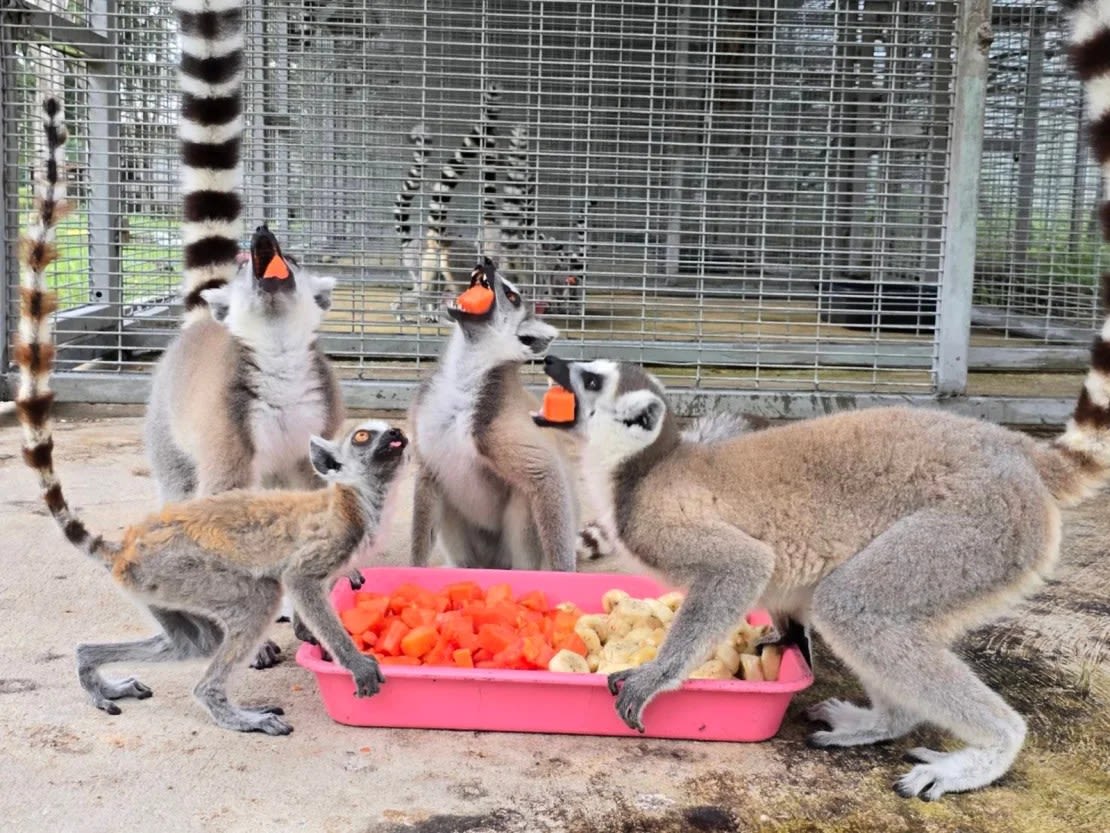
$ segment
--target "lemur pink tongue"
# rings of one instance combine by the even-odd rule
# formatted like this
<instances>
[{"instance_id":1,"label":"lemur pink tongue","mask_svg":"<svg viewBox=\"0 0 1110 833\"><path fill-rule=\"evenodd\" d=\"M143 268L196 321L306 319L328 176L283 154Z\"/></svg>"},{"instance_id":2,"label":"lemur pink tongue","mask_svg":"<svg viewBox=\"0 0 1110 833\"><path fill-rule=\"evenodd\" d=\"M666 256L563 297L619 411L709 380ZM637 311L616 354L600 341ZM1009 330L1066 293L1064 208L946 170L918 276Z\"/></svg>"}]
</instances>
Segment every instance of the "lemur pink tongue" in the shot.
<instances>
[{"instance_id":1,"label":"lemur pink tongue","mask_svg":"<svg viewBox=\"0 0 1110 833\"><path fill-rule=\"evenodd\" d=\"M400 441L392 441L389 445L390 448L397 448L402 446L402 442Z\"/></svg>"}]
</instances>

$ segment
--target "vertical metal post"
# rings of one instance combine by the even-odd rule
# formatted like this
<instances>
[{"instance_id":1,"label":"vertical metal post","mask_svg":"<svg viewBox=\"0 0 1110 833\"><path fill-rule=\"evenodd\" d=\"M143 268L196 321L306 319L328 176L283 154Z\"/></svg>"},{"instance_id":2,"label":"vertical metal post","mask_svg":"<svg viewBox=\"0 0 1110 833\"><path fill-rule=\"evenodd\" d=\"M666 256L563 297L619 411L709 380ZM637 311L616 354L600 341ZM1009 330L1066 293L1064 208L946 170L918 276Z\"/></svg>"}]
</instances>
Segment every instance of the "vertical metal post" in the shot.
<instances>
[{"instance_id":1,"label":"vertical metal post","mask_svg":"<svg viewBox=\"0 0 1110 833\"><path fill-rule=\"evenodd\" d=\"M14 146L16 142L9 139L10 126L15 124L15 111L12 92L8 78L9 45L14 43L14 25L7 19L0 19L0 127L0 224L0 402L11 398L6 379L9 362L9 301L8 286L18 269L12 235L18 227L16 175Z\"/></svg>"},{"instance_id":2,"label":"vertical metal post","mask_svg":"<svg viewBox=\"0 0 1110 833\"><path fill-rule=\"evenodd\" d=\"M116 36L108 18L115 12L116 0L91 0L90 28L107 39L105 61L88 61L88 144L89 154L88 171L89 193L87 208L89 231L90 303L110 305L118 327L122 325L122 259L121 240L122 218L119 182L119 98L114 65Z\"/></svg>"},{"instance_id":3,"label":"vertical metal post","mask_svg":"<svg viewBox=\"0 0 1110 833\"><path fill-rule=\"evenodd\" d=\"M687 143L683 141L673 141L670 145L673 153L671 164L672 168L669 186L669 197L670 209L665 236L664 253L665 285L676 284L679 271L682 233L685 175ZM689 82L691 9L688 1L682 3L677 13L675 45L675 73L673 101L676 109L687 107L690 99ZM688 134L687 124L677 122L674 139L686 138Z\"/></svg>"},{"instance_id":4,"label":"vertical metal post","mask_svg":"<svg viewBox=\"0 0 1110 833\"><path fill-rule=\"evenodd\" d=\"M1015 222L1014 233L1014 256L1015 274L1019 281L1029 275L1029 252L1032 234L1032 220L1038 150L1038 127L1042 116L1041 97L1043 83L1045 52L1045 9L1038 7L1032 7L1025 11L1030 15L1025 92L1022 102Z\"/></svg>"},{"instance_id":5,"label":"vertical metal post","mask_svg":"<svg viewBox=\"0 0 1110 833\"><path fill-rule=\"evenodd\" d=\"M962 0L959 16L952 136L947 178L948 188L937 338L937 353L935 365L937 393L941 395L961 395L966 391L972 294L975 259L976 231L987 78L987 55L993 36L990 26L990 0Z\"/></svg>"}]
</instances>

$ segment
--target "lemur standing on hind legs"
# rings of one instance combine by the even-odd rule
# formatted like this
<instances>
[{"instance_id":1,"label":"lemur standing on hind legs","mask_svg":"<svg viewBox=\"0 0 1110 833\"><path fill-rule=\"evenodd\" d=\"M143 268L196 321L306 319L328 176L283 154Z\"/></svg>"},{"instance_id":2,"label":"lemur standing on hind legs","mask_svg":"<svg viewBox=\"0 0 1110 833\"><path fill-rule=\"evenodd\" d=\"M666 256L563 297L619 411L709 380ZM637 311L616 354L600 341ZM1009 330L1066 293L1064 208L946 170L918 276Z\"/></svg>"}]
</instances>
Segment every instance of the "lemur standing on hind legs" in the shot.
<instances>
[{"instance_id":1,"label":"lemur standing on hind legs","mask_svg":"<svg viewBox=\"0 0 1110 833\"><path fill-rule=\"evenodd\" d=\"M558 444L532 423L528 412L537 405L520 380L521 364L542 355L559 332L533 315L516 287L498 274L489 259L473 271L472 285L482 285L492 292L492 303L487 311L465 311L455 304L447 311L457 323L433 375L423 384L413 404L410 417L416 473L412 533L412 564L424 567L438 539L453 565L471 567L573 570L577 507L568 462Z\"/></svg>"},{"instance_id":2,"label":"lemur standing on hind legs","mask_svg":"<svg viewBox=\"0 0 1110 833\"><path fill-rule=\"evenodd\" d=\"M307 457L308 441L312 434L332 438L341 427L345 413L337 380L317 341L318 329L331 302L334 280L302 270L265 225L254 231L249 259L239 265L237 258L242 224L240 147L243 131L242 100L244 32L243 0L176 0L182 48L179 78L182 92L180 124L184 202L184 325L155 367L144 433L148 458L163 503L236 489L279 485L310 489L319 485ZM268 641L259 653L256 665L265 668L278 662L278 646Z\"/></svg>"},{"instance_id":3,"label":"lemur standing on hind legs","mask_svg":"<svg viewBox=\"0 0 1110 833\"><path fill-rule=\"evenodd\" d=\"M392 307L400 321L412 321L410 311L415 311L418 320L439 322L444 302L454 286L453 274L461 264L456 262L454 241L447 223L449 205L461 178L474 160L485 154L491 155L483 176L483 208L489 204L487 188L496 183L496 123L500 114L501 87L494 82L483 91L480 115L447 162L442 165L439 179L434 183L422 242L417 243L417 232L412 221L412 205L422 185L430 141L422 124L416 125L408 138L413 147L413 163L395 200L396 229L400 238L402 263L414 281L411 290L403 291ZM480 234L483 242L488 235L483 222ZM474 260L467 254L467 269Z\"/></svg>"},{"instance_id":4,"label":"lemur standing on hind legs","mask_svg":"<svg viewBox=\"0 0 1110 833\"><path fill-rule=\"evenodd\" d=\"M50 320L58 299L46 289L45 269L56 257L55 226L66 210L63 153L66 136L60 103L51 97L44 103L47 155L35 216L19 247L23 271L19 333L15 354L20 373L16 410L24 432L23 458L37 473L48 510L69 541L79 550L103 564L132 599L150 611L163 629L153 637L129 642L79 645L76 650L78 679L94 706L110 714L120 714L119 698L147 699L153 691L133 677L109 680L100 674L102 665L119 662L153 662L211 656L212 660L193 692L216 724L227 729L283 735L293 731L277 706L246 707L233 704L225 692L229 674L254 652L280 603L283 588L292 598L297 612L353 676L358 696L374 695L384 679L374 658L359 653L327 599L331 580L346 567L365 538L375 538L408 442L401 432L375 420L361 424L339 445L314 436L310 440L312 468L330 484L326 490L295 492L231 491L168 506L126 530L119 544L92 534L67 502L53 465L50 376L55 353Z\"/></svg>"}]
</instances>

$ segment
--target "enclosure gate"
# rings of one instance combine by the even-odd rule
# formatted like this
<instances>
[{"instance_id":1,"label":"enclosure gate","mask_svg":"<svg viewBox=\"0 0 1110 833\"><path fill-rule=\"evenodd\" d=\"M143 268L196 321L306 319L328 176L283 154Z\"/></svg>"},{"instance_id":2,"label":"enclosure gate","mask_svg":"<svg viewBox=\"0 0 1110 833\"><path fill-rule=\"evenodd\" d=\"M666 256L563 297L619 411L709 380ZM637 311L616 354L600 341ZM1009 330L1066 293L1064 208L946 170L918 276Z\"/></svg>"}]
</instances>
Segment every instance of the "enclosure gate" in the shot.
<instances>
[{"instance_id":1,"label":"enclosure gate","mask_svg":"<svg viewBox=\"0 0 1110 833\"><path fill-rule=\"evenodd\" d=\"M783 417L895 401L935 403L1013 423L1061 420L1096 317L1098 179L1082 139L1080 89L1066 68L1058 10L1033 0L813 0L596 0L447 0L386 4L364 0L254 0L249 4L244 197L251 223L266 221L305 264L340 279L322 343L338 365L351 404L402 408L442 344L447 326L422 308L439 297L416 292L393 216L394 199L412 162L412 131L422 129L430 154L411 206L417 246L427 226L429 196L445 161L477 119L494 128L495 140L466 171L449 211L452 274L465 277L479 250L498 255L563 335L554 349L563 356L602 356L646 363L665 380L687 414L724 406ZM30 179L37 146L37 103L44 90L63 90L71 132L69 177L76 210L61 230L62 256L50 276L61 297L59 397L84 401L142 402L148 389L148 370L177 327L180 270L175 20L168 0L6 0L0 25L3 280L0 399L14 390L8 351L17 313L16 236L30 205ZM498 89L499 112L482 110L483 92ZM1069 371L1063 380L1029 371Z\"/></svg>"}]
</instances>

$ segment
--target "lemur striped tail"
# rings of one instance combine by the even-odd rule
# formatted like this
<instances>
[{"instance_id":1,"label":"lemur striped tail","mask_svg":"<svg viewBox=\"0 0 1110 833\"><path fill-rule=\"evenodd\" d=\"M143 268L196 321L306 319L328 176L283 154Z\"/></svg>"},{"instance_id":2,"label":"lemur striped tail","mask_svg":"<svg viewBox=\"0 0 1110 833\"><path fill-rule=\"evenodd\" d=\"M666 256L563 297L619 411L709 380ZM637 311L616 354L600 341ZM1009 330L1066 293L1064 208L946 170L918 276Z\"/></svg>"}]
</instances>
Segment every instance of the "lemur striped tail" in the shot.
<instances>
[{"instance_id":1,"label":"lemur striped tail","mask_svg":"<svg viewBox=\"0 0 1110 833\"><path fill-rule=\"evenodd\" d=\"M400 241L403 254L407 254L410 250L415 238L412 226L412 203L421 189L431 141L427 135L424 123L418 123L412 129L409 135L409 142L413 146L412 161L401 188L396 197L394 210L395 226Z\"/></svg>"},{"instance_id":2,"label":"lemur striped tail","mask_svg":"<svg viewBox=\"0 0 1110 833\"><path fill-rule=\"evenodd\" d=\"M16 400L17 414L24 434L23 457L26 464L37 472L46 505L68 540L86 554L99 557L111 550L99 536L92 536L67 503L53 465L53 443L51 417L54 395L49 386L55 353L50 317L57 308L57 295L46 288L46 269L58 256L55 240L56 226L68 211L64 166L64 147L67 137L62 106L58 99L51 97L43 102L46 155L36 183L35 211L20 242L21 286L20 322L15 353L20 379Z\"/></svg>"},{"instance_id":3,"label":"lemur striped tail","mask_svg":"<svg viewBox=\"0 0 1110 833\"><path fill-rule=\"evenodd\" d=\"M225 284L234 277L242 229L240 188L242 179L240 148L243 130L242 101L244 38L244 0L173 0L178 16L182 51L179 76L182 98L179 131L181 141L184 218L183 224L185 325L209 317L202 292Z\"/></svg>"},{"instance_id":4,"label":"lemur striped tail","mask_svg":"<svg viewBox=\"0 0 1110 833\"><path fill-rule=\"evenodd\" d=\"M1062 4L1071 14L1070 50L1071 62L1085 89L1090 140L1093 155L1101 170L1106 198L1100 208L1101 225L1105 241L1110 242L1110 0L1063 0Z\"/></svg>"},{"instance_id":5,"label":"lemur striped tail","mask_svg":"<svg viewBox=\"0 0 1110 833\"><path fill-rule=\"evenodd\" d=\"M447 207L460 180L469 165L488 144L492 126L499 117L501 93L500 85L492 84L483 93L480 115L451 157L442 167L440 177L433 187L433 194L429 205L428 237L436 239L439 245L444 245L447 231L446 224Z\"/></svg>"},{"instance_id":6,"label":"lemur striped tail","mask_svg":"<svg viewBox=\"0 0 1110 833\"><path fill-rule=\"evenodd\" d=\"M1071 59L1077 73L1084 85L1092 151L1101 168L1105 188L1110 188L1110 0L1073 0L1064 4L1071 16ZM1076 463L1080 478L1087 485L1103 481L1110 470L1110 317L1093 343L1090 368L1074 412L1065 432L1056 442L1057 447ZM1101 277L1101 295L1104 311L1110 316L1110 272ZM1110 242L1110 201L1105 201L1100 210L1104 238Z\"/></svg>"},{"instance_id":7,"label":"lemur striped tail","mask_svg":"<svg viewBox=\"0 0 1110 833\"><path fill-rule=\"evenodd\" d=\"M504 168L505 182L502 188L503 198L501 204L500 225L502 245L507 253L515 253L530 234L530 229L534 227L534 187L530 178L528 154L529 150L529 141L526 129L522 124L511 128Z\"/></svg>"}]
</instances>

